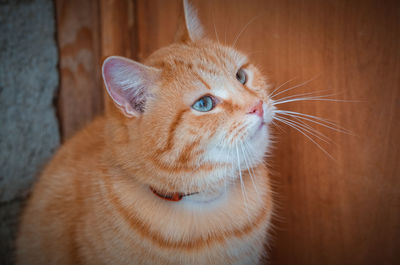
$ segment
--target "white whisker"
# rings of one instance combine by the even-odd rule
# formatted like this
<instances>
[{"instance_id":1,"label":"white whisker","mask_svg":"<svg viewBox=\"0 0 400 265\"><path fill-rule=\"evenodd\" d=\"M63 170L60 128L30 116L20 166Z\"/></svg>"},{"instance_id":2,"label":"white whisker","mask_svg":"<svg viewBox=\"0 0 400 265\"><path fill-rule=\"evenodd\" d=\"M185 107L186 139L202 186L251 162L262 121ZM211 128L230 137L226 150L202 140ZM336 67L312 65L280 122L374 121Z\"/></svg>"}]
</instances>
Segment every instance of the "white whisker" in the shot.
<instances>
[{"instance_id":1,"label":"white whisker","mask_svg":"<svg viewBox=\"0 0 400 265\"><path fill-rule=\"evenodd\" d=\"M296 121L300 123L306 128L314 132L320 136L328 141L328 142L333 143L332 139L331 139L327 136L313 127L297 117L291 117L289 118L294 118L292 119L287 118L289 117L285 117L285 118L294 122L295 121L293 119L297 120Z\"/></svg>"},{"instance_id":2,"label":"white whisker","mask_svg":"<svg viewBox=\"0 0 400 265\"><path fill-rule=\"evenodd\" d=\"M249 165L250 161L248 161L248 154L247 156L244 150L243 142L241 140L240 144L241 150L244 158L245 164L246 162L247 170L248 172L254 188L257 196L258 200L260 200L260 196L256 187L253 176L255 175L251 173L250 167Z\"/></svg>"},{"instance_id":3,"label":"white whisker","mask_svg":"<svg viewBox=\"0 0 400 265\"><path fill-rule=\"evenodd\" d=\"M274 101L274 103L277 102L277 103L288 100L300 98L326 98L332 96L337 96L337 94L335 93L323 95L314 95L312 94L314 94L318 93L323 92L328 90L321 90L323 91L312 92L304 93L291 96L284 97ZM308 97L303 97L306 96Z\"/></svg>"},{"instance_id":4,"label":"white whisker","mask_svg":"<svg viewBox=\"0 0 400 265\"><path fill-rule=\"evenodd\" d=\"M245 141L244 144L244 150L248 155L249 158L250 156L250 155L252 151L249 149L251 149L247 143ZM254 186L255 184L253 179L255 179L257 177L252 167L250 167L250 170L253 177L252 180ZM258 199L261 200L261 198L260 194L257 189L255 185L254 188L255 188L257 195Z\"/></svg>"},{"instance_id":5,"label":"white whisker","mask_svg":"<svg viewBox=\"0 0 400 265\"><path fill-rule=\"evenodd\" d=\"M219 38L216 28L214 17L214 12L212 12L212 17L214 29L215 34L218 44L220 44Z\"/></svg>"},{"instance_id":6,"label":"white whisker","mask_svg":"<svg viewBox=\"0 0 400 265\"><path fill-rule=\"evenodd\" d=\"M271 123L275 126L282 132L284 132L281 126L282 125L280 125L274 120L272 120Z\"/></svg>"},{"instance_id":7,"label":"white whisker","mask_svg":"<svg viewBox=\"0 0 400 265\"><path fill-rule=\"evenodd\" d=\"M335 126L341 129L346 130L346 129L338 125L334 122L321 117L316 116L308 114L297 112L285 110L277 110L274 112L285 113L296 115L310 117L308 118L313 118L320 121L324 122L333 126Z\"/></svg>"},{"instance_id":8,"label":"white whisker","mask_svg":"<svg viewBox=\"0 0 400 265\"><path fill-rule=\"evenodd\" d=\"M276 101L271 104L276 105L292 102L301 101L321 101L338 102L358 102L360 101L344 100L338 99L322 98L327 96L322 96L320 97L299 98L293 99L281 101ZM333 95L328 95L331 96Z\"/></svg>"},{"instance_id":9,"label":"white whisker","mask_svg":"<svg viewBox=\"0 0 400 265\"><path fill-rule=\"evenodd\" d=\"M322 151L331 159L334 161L336 161L330 154L315 141L308 135L305 133L295 125L287 123L288 122L284 121L280 118L275 117L275 119L284 123L293 128L302 134L306 137L312 142Z\"/></svg>"},{"instance_id":10,"label":"white whisker","mask_svg":"<svg viewBox=\"0 0 400 265\"><path fill-rule=\"evenodd\" d=\"M306 81L295 86L289 88L282 91L281 91L275 95L273 96L277 96L283 93L294 89L305 85L313 81L317 78L318 78L319 75L316 76Z\"/></svg>"},{"instance_id":11,"label":"white whisker","mask_svg":"<svg viewBox=\"0 0 400 265\"><path fill-rule=\"evenodd\" d=\"M330 129L338 132L352 135L352 133L333 122L325 120L326 119L321 118L311 115L299 113L298 112L284 111L279 110L275 112L278 114L284 115L288 116L293 117L295 117L299 119L306 120L319 125ZM317 120L312 120L315 119Z\"/></svg>"},{"instance_id":12,"label":"white whisker","mask_svg":"<svg viewBox=\"0 0 400 265\"><path fill-rule=\"evenodd\" d=\"M280 85L271 92L269 96L271 98L273 97L275 92L277 92L280 88L289 83L297 78L298 77L295 77L287 81Z\"/></svg>"},{"instance_id":13,"label":"white whisker","mask_svg":"<svg viewBox=\"0 0 400 265\"><path fill-rule=\"evenodd\" d=\"M240 161L238 149L237 144L235 146L236 150L237 158L239 173L241 187L243 199L244 199L243 204L244 202L245 209L247 213L249 221L250 221L250 214L248 208L248 202L247 195L245 191L245 188L244 183L242 178L242 174L240 165Z\"/></svg>"},{"instance_id":14,"label":"white whisker","mask_svg":"<svg viewBox=\"0 0 400 265\"><path fill-rule=\"evenodd\" d=\"M332 142L332 140L323 134L313 128L307 125L300 121L301 122L294 121L289 119L285 117L279 117L280 119L298 127L311 135L326 143L328 143ZM306 127L308 126L308 128Z\"/></svg>"},{"instance_id":15,"label":"white whisker","mask_svg":"<svg viewBox=\"0 0 400 265\"><path fill-rule=\"evenodd\" d=\"M235 39L232 45L232 46L234 49L238 40L241 35L254 20L258 18L258 16L253 17L245 26L244 26Z\"/></svg>"},{"instance_id":16,"label":"white whisker","mask_svg":"<svg viewBox=\"0 0 400 265\"><path fill-rule=\"evenodd\" d=\"M306 92L298 94L286 96L272 101L274 102L278 102L286 100L298 98L307 96L320 97L328 97L324 95L317 95L323 92L327 92L332 90L319 90L321 91L310 92ZM337 96L337 94L329 94L329 96L333 96L333 95Z\"/></svg>"}]
</instances>

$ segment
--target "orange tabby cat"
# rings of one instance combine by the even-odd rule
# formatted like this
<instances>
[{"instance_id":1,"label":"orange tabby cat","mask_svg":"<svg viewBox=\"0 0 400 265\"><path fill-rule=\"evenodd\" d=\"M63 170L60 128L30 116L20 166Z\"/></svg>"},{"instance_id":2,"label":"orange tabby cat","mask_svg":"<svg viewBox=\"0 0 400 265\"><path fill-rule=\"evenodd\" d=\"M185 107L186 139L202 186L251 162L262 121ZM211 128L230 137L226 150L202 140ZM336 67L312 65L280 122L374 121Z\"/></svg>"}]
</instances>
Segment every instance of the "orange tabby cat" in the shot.
<instances>
[{"instance_id":1,"label":"orange tabby cat","mask_svg":"<svg viewBox=\"0 0 400 265\"><path fill-rule=\"evenodd\" d=\"M185 2L185 21L177 42L154 53L143 64L119 57L108 57L103 64L103 76L108 93L115 105L110 104L104 117L100 117L70 140L59 150L38 181L23 216L17 244L17 264L231 264L258 264L263 255L272 209L272 201L267 171L262 159L269 144L268 125L272 118L273 110L266 92L268 86L265 79L247 57L230 47L221 45L204 37L194 10Z\"/></svg>"}]
</instances>

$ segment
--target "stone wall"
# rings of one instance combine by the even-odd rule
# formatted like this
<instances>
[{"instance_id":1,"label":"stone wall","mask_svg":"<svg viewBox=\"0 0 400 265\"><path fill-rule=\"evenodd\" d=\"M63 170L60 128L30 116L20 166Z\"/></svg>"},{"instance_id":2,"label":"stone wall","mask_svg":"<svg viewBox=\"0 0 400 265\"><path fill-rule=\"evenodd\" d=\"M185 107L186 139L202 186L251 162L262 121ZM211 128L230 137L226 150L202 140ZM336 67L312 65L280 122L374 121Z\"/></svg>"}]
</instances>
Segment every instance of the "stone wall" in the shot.
<instances>
[{"instance_id":1,"label":"stone wall","mask_svg":"<svg viewBox=\"0 0 400 265\"><path fill-rule=\"evenodd\" d=\"M54 100L58 85L58 71L57 67L58 59L57 48L55 40L55 12L53 0L0 0L0 264L13 264L14 257L13 252L19 213L35 178L59 145L60 140L59 131L54 104Z\"/></svg>"}]
</instances>

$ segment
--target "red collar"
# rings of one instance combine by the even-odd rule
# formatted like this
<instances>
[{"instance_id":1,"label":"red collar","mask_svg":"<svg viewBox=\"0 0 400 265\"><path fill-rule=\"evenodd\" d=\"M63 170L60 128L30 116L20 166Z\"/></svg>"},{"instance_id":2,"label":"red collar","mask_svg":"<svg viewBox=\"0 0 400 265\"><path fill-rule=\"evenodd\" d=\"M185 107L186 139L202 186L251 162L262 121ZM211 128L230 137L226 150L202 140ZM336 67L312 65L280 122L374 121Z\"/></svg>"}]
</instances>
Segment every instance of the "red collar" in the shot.
<instances>
[{"instance_id":1,"label":"red collar","mask_svg":"<svg viewBox=\"0 0 400 265\"><path fill-rule=\"evenodd\" d=\"M160 198L165 200L170 201L176 202L182 200L183 197L188 196L195 194L199 193L198 192L187 194L182 193L178 192L168 194L164 194L157 192L154 188L150 187L150 189L154 194Z\"/></svg>"}]
</instances>

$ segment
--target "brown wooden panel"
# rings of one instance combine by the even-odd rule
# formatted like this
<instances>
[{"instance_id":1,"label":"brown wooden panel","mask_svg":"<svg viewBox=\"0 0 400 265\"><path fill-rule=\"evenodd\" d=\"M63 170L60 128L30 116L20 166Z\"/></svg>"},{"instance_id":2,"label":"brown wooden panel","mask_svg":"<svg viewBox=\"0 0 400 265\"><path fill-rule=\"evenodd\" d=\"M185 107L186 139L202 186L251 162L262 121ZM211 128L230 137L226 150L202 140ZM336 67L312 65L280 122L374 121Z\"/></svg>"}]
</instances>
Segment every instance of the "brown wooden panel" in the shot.
<instances>
[{"instance_id":1,"label":"brown wooden panel","mask_svg":"<svg viewBox=\"0 0 400 265\"><path fill-rule=\"evenodd\" d=\"M329 157L305 137L292 129L282 126L283 132L277 130L277 142L269 162L273 175L278 206L272 243L271 260L273 264L396 264L400 258L399 248L400 244L400 140L400 104L400 6L398 1L319 1L315 0L299 1L255 1L223 0L215 1L195 0L195 4L211 38L216 38L217 32L219 41L232 44L238 34L248 22L254 19L237 41L237 48L249 53L276 85L295 79L284 87L291 87L313 78L308 84L280 96L307 92L336 93L335 98L357 100L361 102L338 103L325 101L319 102L313 101L282 104L280 108L316 115L335 121L353 132L355 136L338 133L322 127L315 127L332 139L333 145L318 141L334 159ZM153 51L171 42L175 31L180 1L150 0L137 0L139 58L144 58Z\"/></svg>"},{"instance_id":2,"label":"brown wooden panel","mask_svg":"<svg viewBox=\"0 0 400 265\"><path fill-rule=\"evenodd\" d=\"M103 61L106 57L114 55L127 57L133 59L137 59L136 28L134 1L130 0L101 0L101 61ZM109 104L113 104L107 94L105 94L104 99L106 103L106 109Z\"/></svg>"},{"instance_id":3,"label":"brown wooden panel","mask_svg":"<svg viewBox=\"0 0 400 265\"><path fill-rule=\"evenodd\" d=\"M100 49L99 6L99 2L94 0L83 1L73 0L56 0L57 16L57 35L59 48L60 68L60 85L58 101L58 110L61 127L62 140L64 141L89 122L97 115L101 113L103 109L103 94L100 81Z\"/></svg>"},{"instance_id":4,"label":"brown wooden panel","mask_svg":"<svg viewBox=\"0 0 400 265\"><path fill-rule=\"evenodd\" d=\"M60 64L61 80L58 105L63 140L67 139L95 117L103 112L104 106L103 94L104 89L101 77L101 66L103 61L107 56L114 55L136 58L135 28L134 9L134 0L123 0L79 1L73 0L69 1L57 0L58 41L60 50Z\"/></svg>"},{"instance_id":5,"label":"brown wooden panel","mask_svg":"<svg viewBox=\"0 0 400 265\"><path fill-rule=\"evenodd\" d=\"M147 1L140 0L136 1L137 27L137 32L138 60L143 60L153 52L159 48L167 45L173 42L178 22L179 11L181 10L181 1L167 0L168 1L156 0Z\"/></svg>"},{"instance_id":6,"label":"brown wooden panel","mask_svg":"<svg viewBox=\"0 0 400 265\"><path fill-rule=\"evenodd\" d=\"M123 56L134 59L137 53L136 48L136 35L135 28L136 26L134 14L134 1L130 0L101 0L101 45L102 59L108 56L114 55Z\"/></svg>"}]
</instances>

